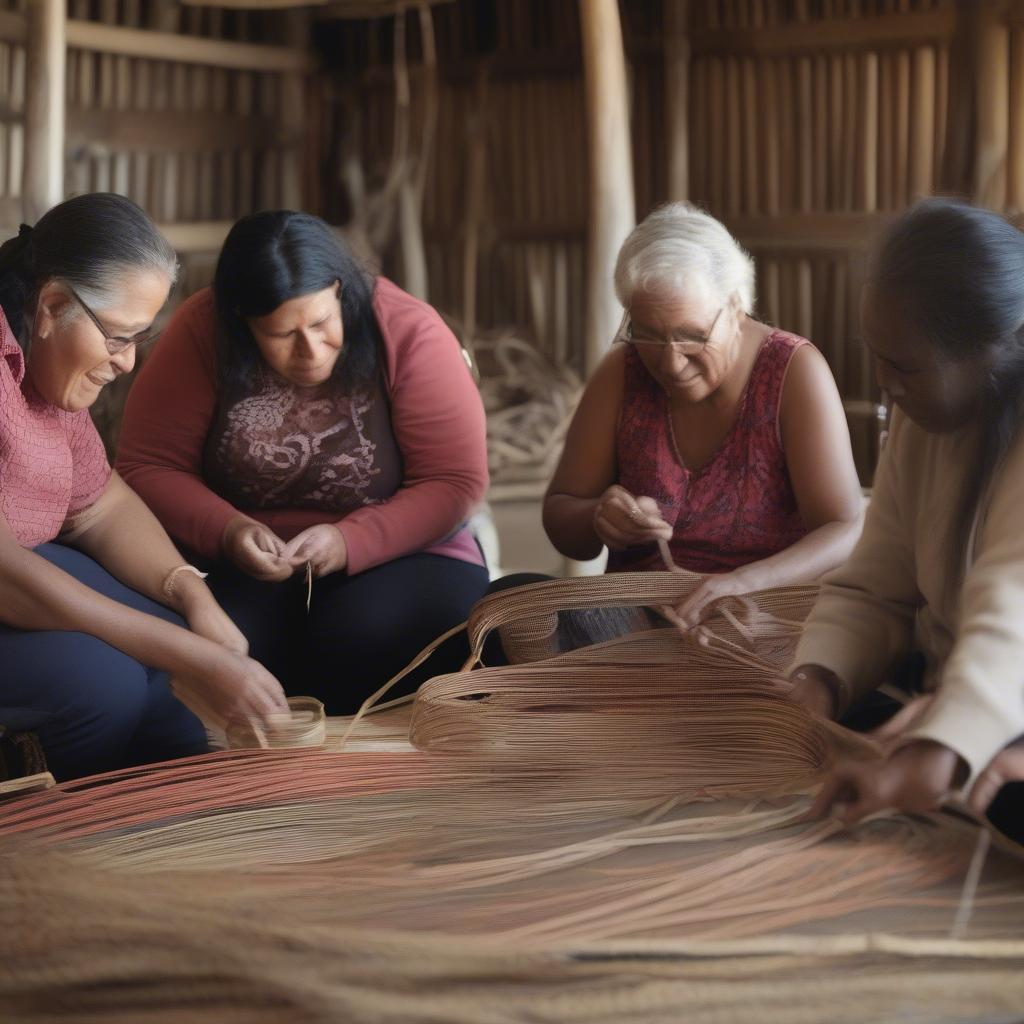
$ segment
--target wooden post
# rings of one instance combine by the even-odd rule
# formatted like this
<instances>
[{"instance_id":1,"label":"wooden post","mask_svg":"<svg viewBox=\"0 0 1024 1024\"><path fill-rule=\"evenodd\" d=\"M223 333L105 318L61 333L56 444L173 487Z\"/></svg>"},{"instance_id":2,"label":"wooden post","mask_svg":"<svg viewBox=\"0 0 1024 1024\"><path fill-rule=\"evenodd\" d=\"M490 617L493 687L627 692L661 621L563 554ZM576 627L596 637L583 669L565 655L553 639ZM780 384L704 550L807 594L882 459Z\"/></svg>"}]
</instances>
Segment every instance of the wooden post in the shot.
<instances>
[{"instance_id":1,"label":"wooden post","mask_svg":"<svg viewBox=\"0 0 1024 1024\"><path fill-rule=\"evenodd\" d=\"M665 120L667 151L667 195L670 200L681 200L689 197L689 127L688 123L690 62L688 32L689 0L665 0L664 17L665 43L664 87L665 91Z\"/></svg>"},{"instance_id":2,"label":"wooden post","mask_svg":"<svg viewBox=\"0 0 1024 1024\"><path fill-rule=\"evenodd\" d=\"M1001 5L986 5L979 10L978 50L977 141L974 188L975 200L995 210L1003 210L1007 200L1007 162L1009 135L1009 28Z\"/></svg>"},{"instance_id":3,"label":"wooden post","mask_svg":"<svg viewBox=\"0 0 1024 1024\"><path fill-rule=\"evenodd\" d=\"M879 93L878 84L879 62L877 53L867 52L861 59L862 76L860 122L858 156L860 170L856 208L868 212L876 211L878 204L878 151Z\"/></svg>"},{"instance_id":4,"label":"wooden post","mask_svg":"<svg viewBox=\"0 0 1024 1024\"><path fill-rule=\"evenodd\" d=\"M910 168L910 188L912 201L931 194L933 187L935 134L935 50L929 46L914 51L912 66L912 99L914 112L911 129Z\"/></svg>"},{"instance_id":5,"label":"wooden post","mask_svg":"<svg viewBox=\"0 0 1024 1024\"><path fill-rule=\"evenodd\" d=\"M304 149L301 141L304 133L306 108L306 79L304 74L297 72L289 72L281 75L279 115L282 127L289 139L287 147L281 155L280 205L286 209L302 210L305 206L303 193L304 173ZM309 16L306 10L289 10L286 15L286 42L296 48L304 48L309 46Z\"/></svg>"},{"instance_id":6,"label":"wooden post","mask_svg":"<svg viewBox=\"0 0 1024 1024\"><path fill-rule=\"evenodd\" d=\"M463 279L462 298L463 344L472 351L477 319L477 288L480 235L485 213L484 205L487 168L487 139L488 67L482 60L477 67L474 95L474 113L469 124L470 129L466 178L466 197L463 252Z\"/></svg>"},{"instance_id":7,"label":"wooden post","mask_svg":"<svg viewBox=\"0 0 1024 1024\"><path fill-rule=\"evenodd\" d=\"M1008 206L1018 213L1024 210L1024 127L1021 123L1020 111L1024 110L1024 28L1016 26L1012 34L1011 43L1012 49L1010 91L1010 109L1019 113L1012 119L1008 173Z\"/></svg>"},{"instance_id":8,"label":"wooden post","mask_svg":"<svg viewBox=\"0 0 1024 1024\"><path fill-rule=\"evenodd\" d=\"M588 246L584 351L584 367L588 374L594 370L610 343L621 316L613 291L613 270L619 247L635 224L635 205L625 63L617 0L581 0L580 9L584 73L589 175Z\"/></svg>"},{"instance_id":9,"label":"wooden post","mask_svg":"<svg viewBox=\"0 0 1024 1024\"><path fill-rule=\"evenodd\" d=\"M28 29L26 42L27 56L26 72L27 78L25 117L25 154L22 191L24 217L31 224L64 198L65 69L66 63L66 5L64 0L27 0Z\"/></svg>"}]
</instances>

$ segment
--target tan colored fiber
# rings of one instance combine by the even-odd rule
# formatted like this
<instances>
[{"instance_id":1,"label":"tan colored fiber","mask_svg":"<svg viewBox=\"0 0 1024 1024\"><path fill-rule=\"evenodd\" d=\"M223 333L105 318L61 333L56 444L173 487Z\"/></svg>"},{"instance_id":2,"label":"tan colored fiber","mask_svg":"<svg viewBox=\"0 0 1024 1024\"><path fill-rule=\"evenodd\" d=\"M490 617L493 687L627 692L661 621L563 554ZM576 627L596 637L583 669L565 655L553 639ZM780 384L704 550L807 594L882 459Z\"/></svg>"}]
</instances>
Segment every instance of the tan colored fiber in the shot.
<instances>
[{"instance_id":1,"label":"tan colored fiber","mask_svg":"<svg viewBox=\"0 0 1024 1024\"><path fill-rule=\"evenodd\" d=\"M647 628L535 661L436 677L420 688L409 723L414 749L402 749L387 718L406 715L400 706L348 725L346 749L236 750L82 780L5 803L0 822L0 1006L24 1021L354 1021L387 1024L550 1022L668 1024L803 1024L895 1019L923 1023L1008 1020L1024 1001L1024 864L999 840L981 857L976 825L947 814L879 817L850 832L832 820L808 821L809 795L837 753L876 757L876 747L790 701L780 674L814 595L809 587L720 601L701 628L686 637L670 628ZM476 653L491 628L512 645L541 631L518 620L679 600L696 578L670 571L632 579L557 581L489 598L474 610L467 628Z\"/></svg>"}]
</instances>

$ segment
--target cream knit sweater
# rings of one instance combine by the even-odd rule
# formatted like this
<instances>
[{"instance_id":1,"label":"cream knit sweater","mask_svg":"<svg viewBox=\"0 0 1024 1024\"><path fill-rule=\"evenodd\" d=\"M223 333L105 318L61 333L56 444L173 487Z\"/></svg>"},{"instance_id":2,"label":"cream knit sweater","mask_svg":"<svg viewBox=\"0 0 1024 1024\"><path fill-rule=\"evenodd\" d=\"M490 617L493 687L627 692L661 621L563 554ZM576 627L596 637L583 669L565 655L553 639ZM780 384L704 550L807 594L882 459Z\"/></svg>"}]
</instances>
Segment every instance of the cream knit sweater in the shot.
<instances>
[{"instance_id":1,"label":"cream knit sweater","mask_svg":"<svg viewBox=\"0 0 1024 1024\"><path fill-rule=\"evenodd\" d=\"M916 648L924 651L928 666L925 687L937 693L925 716L907 737L936 740L960 754L971 769L965 792L997 752L1024 732L1024 444L1019 438L995 477L977 522L972 556L961 587L945 588L950 568L948 534L974 447L968 434L928 434L896 410L889 439L880 462L862 537L846 565L829 575L800 641L794 665L813 663L828 667L849 684L856 699L884 682L898 657Z\"/></svg>"}]
</instances>

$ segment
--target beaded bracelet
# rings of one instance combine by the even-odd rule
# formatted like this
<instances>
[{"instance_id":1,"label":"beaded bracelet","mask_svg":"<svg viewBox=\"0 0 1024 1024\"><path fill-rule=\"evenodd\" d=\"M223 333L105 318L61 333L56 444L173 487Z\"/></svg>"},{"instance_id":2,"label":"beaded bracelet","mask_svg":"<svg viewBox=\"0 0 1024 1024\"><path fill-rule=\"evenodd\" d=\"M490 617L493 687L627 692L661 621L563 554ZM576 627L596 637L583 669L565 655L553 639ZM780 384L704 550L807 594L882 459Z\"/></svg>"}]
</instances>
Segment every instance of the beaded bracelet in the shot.
<instances>
[{"instance_id":1,"label":"beaded bracelet","mask_svg":"<svg viewBox=\"0 0 1024 1024\"><path fill-rule=\"evenodd\" d=\"M162 592L168 600L173 600L175 593L177 578L183 573L191 573L197 576L201 579L205 579L208 574L201 571L191 564L182 564L169 571L165 577L162 584Z\"/></svg>"}]
</instances>

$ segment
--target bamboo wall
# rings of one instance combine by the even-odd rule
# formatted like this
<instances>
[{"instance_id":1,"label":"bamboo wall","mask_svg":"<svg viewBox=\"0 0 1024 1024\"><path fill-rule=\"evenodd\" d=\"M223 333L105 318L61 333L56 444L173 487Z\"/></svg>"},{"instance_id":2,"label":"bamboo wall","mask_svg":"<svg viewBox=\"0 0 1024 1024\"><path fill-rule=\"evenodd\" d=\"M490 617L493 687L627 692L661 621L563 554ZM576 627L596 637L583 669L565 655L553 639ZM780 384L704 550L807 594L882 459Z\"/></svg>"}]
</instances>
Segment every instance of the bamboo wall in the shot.
<instances>
[{"instance_id":1,"label":"bamboo wall","mask_svg":"<svg viewBox=\"0 0 1024 1024\"><path fill-rule=\"evenodd\" d=\"M852 402L877 399L871 366L858 338L858 304L868 243L887 215L936 190L943 176L948 118L950 49L956 13L951 0L775 4L759 2L697 5L691 28L691 195L724 220L758 260L761 317L812 338L827 355L843 396ZM872 419L851 418L862 476L868 476L876 454Z\"/></svg>"},{"instance_id":2,"label":"bamboo wall","mask_svg":"<svg viewBox=\"0 0 1024 1024\"><path fill-rule=\"evenodd\" d=\"M692 197L726 222L759 262L760 316L811 337L828 356L845 398L868 403L876 398L868 364L857 342L857 303L867 244L886 216L930 190L954 190L1011 212L1024 207L1024 2L1005 0L648 0L620 4L630 73L637 216L668 198ZM130 195L149 210L184 254L184 292L205 283L227 224L251 208L303 205L341 224L354 215L344 171L355 160L370 195L387 187L391 171L420 147L432 97L418 12L409 12L398 39L393 18L335 21L315 16L314 49L307 48L308 23L292 15L183 6L164 0L68 0L66 191L110 188ZM515 326L552 357L582 369L587 178L578 0L456 0L431 9L437 56L437 120L424 182L423 231L430 300L444 311L484 329ZM25 0L0 0L0 228L15 228L21 217L26 61L24 45ZM396 45L410 66L409 140L395 133ZM874 462L873 423L856 418L858 460L866 478ZM384 269L402 280L398 232L384 231Z\"/></svg>"},{"instance_id":3,"label":"bamboo wall","mask_svg":"<svg viewBox=\"0 0 1024 1024\"><path fill-rule=\"evenodd\" d=\"M932 191L958 192L1010 211L1024 207L1024 23L1021 3L990 0L689 0L620 3L632 87L631 110L638 217L679 192L669 173L674 147L682 146L688 183L685 193L724 221L756 258L759 275L759 316L813 339L827 356L849 406L860 471L869 480L876 454L873 403L878 399L868 361L858 341L857 306L869 241L892 213ZM431 302L458 316L466 307L465 239L480 222L474 312L481 328L518 325L545 351L580 367L583 312L586 173L577 0L454 5L434 8L439 67L440 114L424 213ZM327 41L328 60L335 68L336 113L355 89L360 103L345 105L345 130L354 136L369 176L380 175L392 148L392 22L381 18ZM683 143L675 135L680 116L666 83L675 81L681 59L687 88ZM485 136L482 210L472 210L475 138ZM689 10L682 45L672 45L671 8ZM416 65L416 39L410 20L410 60ZM394 253L385 253L385 269L395 269Z\"/></svg>"},{"instance_id":4,"label":"bamboo wall","mask_svg":"<svg viewBox=\"0 0 1024 1024\"><path fill-rule=\"evenodd\" d=\"M249 12L182 6L169 0L68 0L64 194L111 190L131 197L150 213L178 249L182 266L176 298L186 295L209 282L216 256L229 225L241 215L259 209L316 205L316 185L308 151L318 138L315 128L319 90L311 75L317 64L308 44L308 17L305 13ZM26 77L26 0L0 0L7 7L0 8L0 227L6 237L23 217L22 179ZM130 378L123 378L105 391L92 413L112 450Z\"/></svg>"},{"instance_id":5,"label":"bamboo wall","mask_svg":"<svg viewBox=\"0 0 1024 1024\"><path fill-rule=\"evenodd\" d=\"M0 0L0 237L5 237L16 229L22 218L21 203L24 156L24 123L26 72L25 45L10 38L21 24L23 0Z\"/></svg>"},{"instance_id":6,"label":"bamboo wall","mask_svg":"<svg viewBox=\"0 0 1024 1024\"><path fill-rule=\"evenodd\" d=\"M162 0L69 0L66 82L65 194L111 189L132 197L163 225L184 256L189 291L208 274L209 253L216 250L229 222L255 209L317 202L305 165L311 107L319 91L305 83L316 62L308 47L307 15L186 7ZM25 69L25 47L15 40L23 33L24 0L2 0L8 6L0 20L0 84L7 84L0 107L0 223L8 227L22 218L15 201L20 197Z\"/></svg>"}]
</instances>

